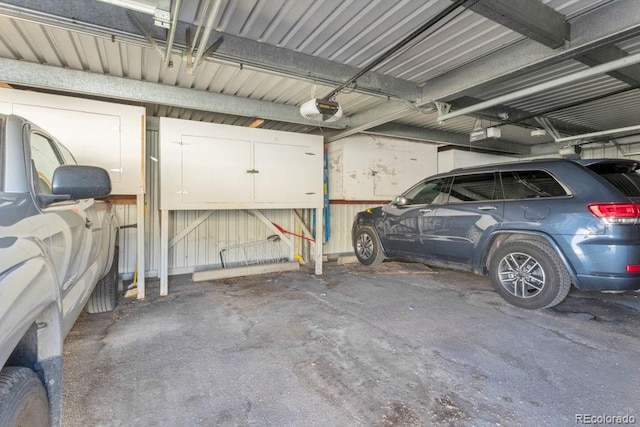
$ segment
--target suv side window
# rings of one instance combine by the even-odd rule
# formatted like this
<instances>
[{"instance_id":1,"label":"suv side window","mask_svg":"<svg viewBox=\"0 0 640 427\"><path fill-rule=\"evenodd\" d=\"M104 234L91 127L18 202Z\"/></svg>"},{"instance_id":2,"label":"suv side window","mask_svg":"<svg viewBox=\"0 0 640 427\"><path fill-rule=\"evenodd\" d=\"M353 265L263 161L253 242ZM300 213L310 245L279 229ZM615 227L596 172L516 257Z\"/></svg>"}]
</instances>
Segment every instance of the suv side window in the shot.
<instances>
[{"instance_id":1,"label":"suv side window","mask_svg":"<svg viewBox=\"0 0 640 427\"><path fill-rule=\"evenodd\" d=\"M501 195L499 192L499 188L496 184L496 174L492 172L490 173L483 173L454 176L448 201L449 203L464 202L472 202L501 199Z\"/></svg>"},{"instance_id":2,"label":"suv side window","mask_svg":"<svg viewBox=\"0 0 640 427\"><path fill-rule=\"evenodd\" d=\"M30 140L31 162L34 169L33 173L34 179L34 186L37 194L51 194L51 189L54 171L59 166L63 164L63 162L53 145L53 142L41 134L35 133L31 133Z\"/></svg>"},{"instance_id":3,"label":"suv side window","mask_svg":"<svg viewBox=\"0 0 640 427\"><path fill-rule=\"evenodd\" d=\"M589 166L589 168L607 181L628 197L640 197L640 175L637 169L638 165L634 162L612 162L610 163L602 163Z\"/></svg>"},{"instance_id":4,"label":"suv side window","mask_svg":"<svg viewBox=\"0 0 640 427\"><path fill-rule=\"evenodd\" d=\"M520 199L533 198L556 197L568 196L568 194L562 185L551 175L544 171L534 170L532 171L510 171L501 173L502 183L505 199Z\"/></svg>"},{"instance_id":5,"label":"suv side window","mask_svg":"<svg viewBox=\"0 0 640 427\"><path fill-rule=\"evenodd\" d=\"M446 200L447 192L447 178L439 178L439 179L424 181L414 187L403 195L407 200L409 205L432 204L441 204Z\"/></svg>"}]
</instances>

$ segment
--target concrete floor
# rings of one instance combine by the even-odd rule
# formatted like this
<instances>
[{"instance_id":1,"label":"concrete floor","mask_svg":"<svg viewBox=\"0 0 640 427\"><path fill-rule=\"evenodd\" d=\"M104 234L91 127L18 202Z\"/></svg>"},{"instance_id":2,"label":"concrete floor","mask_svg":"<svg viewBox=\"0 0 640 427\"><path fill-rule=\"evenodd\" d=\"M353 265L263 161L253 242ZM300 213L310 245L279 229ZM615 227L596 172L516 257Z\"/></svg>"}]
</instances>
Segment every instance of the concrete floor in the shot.
<instances>
[{"instance_id":1,"label":"concrete floor","mask_svg":"<svg viewBox=\"0 0 640 427\"><path fill-rule=\"evenodd\" d=\"M82 315L65 342L64 426L484 426L576 426L576 414L634 417L640 423L640 303L638 294L609 295L572 292L565 302L553 309L529 312L508 305L492 290L487 278L444 270L432 270L419 264L387 262L373 269L358 265L325 264L325 274L317 278L310 269L265 276L193 284L188 276L172 277L169 297L158 297L158 283L150 282L147 300L123 299L116 311L102 315Z\"/></svg>"}]
</instances>

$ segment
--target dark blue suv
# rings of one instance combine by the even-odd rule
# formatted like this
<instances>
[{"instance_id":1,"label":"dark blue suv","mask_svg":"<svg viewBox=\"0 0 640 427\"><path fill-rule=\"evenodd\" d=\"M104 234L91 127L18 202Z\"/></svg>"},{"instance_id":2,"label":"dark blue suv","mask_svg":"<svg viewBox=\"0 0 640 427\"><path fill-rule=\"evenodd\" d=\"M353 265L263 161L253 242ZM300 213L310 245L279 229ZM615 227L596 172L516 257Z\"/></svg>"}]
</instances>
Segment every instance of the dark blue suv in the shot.
<instances>
[{"instance_id":1,"label":"dark blue suv","mask_svg":"<svg viewBox=\"0 0 640 427\"><path fill-rule=\"evenodd\" d=\"M539 309L553 306L561 302L569 292L572 283L580 290L640 290L640 162L612 159L584 160L545 159L541 160L459 169L424 179L387 205L358 213L352 228L353 247L360 262L367 265L379 264L386 257L413 260L432 265L458 268L489 276L497 292L511 304L528 309Z\"/></svg>"}]
</instances>

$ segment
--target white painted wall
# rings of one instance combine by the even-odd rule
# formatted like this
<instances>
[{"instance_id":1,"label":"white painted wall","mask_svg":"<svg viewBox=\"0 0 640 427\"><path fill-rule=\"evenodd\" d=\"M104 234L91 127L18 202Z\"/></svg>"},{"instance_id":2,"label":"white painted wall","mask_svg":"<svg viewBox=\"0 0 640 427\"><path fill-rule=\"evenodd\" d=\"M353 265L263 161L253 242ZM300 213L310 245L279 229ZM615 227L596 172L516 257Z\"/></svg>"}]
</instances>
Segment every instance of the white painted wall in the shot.
<instances>
[{"instance_id":1,"label":"white painted wall","mask_svg":"<svg viewBox=\"0 0 640 427\"><path fill-rule=\"evenodd\" d=\"M437 149L435 145L403 139L369 135L355 135L328 144L329 168L329 197L333 200L367 201L378 200L382 201L389 200L423 178L437 172Z\"/></svg>"}]
</instances>

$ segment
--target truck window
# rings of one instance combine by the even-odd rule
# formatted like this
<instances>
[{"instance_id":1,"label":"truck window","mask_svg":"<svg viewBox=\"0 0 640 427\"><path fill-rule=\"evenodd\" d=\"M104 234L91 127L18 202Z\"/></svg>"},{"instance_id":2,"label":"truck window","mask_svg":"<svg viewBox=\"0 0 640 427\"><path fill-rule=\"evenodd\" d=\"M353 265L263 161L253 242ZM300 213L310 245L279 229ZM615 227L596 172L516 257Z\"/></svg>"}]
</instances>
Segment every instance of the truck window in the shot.
<instances>
[{"instance_id":1,"label":"truck window","mask_svg":"<svg viewBox=\"0 0 640 427\"><path fill-rule=\"evenodd\" d=\"M52 141L40 134L36 133L32 133L30 137L30 141L31 159L34 172L33 171L35 191L39 194L51 194L51 185L55 169L63 163L59 155L55 150Z\"/></svg>"}]
</instances>

